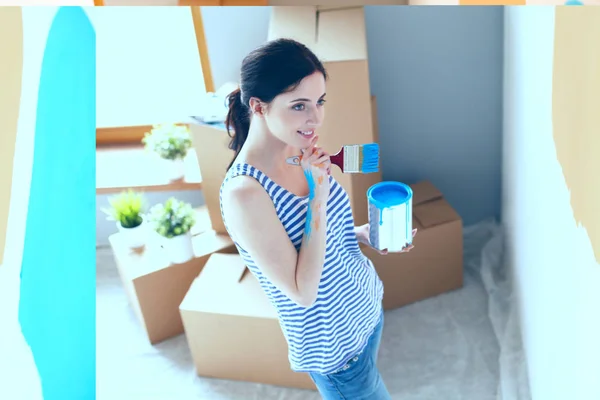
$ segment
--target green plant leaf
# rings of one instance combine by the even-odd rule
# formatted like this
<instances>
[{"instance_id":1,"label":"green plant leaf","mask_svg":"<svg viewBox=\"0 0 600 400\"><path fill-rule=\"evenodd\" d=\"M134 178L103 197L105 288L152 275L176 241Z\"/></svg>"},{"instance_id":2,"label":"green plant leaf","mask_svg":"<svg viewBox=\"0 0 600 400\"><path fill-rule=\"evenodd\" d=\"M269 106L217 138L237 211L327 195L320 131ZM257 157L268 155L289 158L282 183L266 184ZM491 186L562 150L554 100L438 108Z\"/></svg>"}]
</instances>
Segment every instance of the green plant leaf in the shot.
<instances>
[{"instance_id":1,"label":"green plant leaf","mask_svg":"<svg viewBox=\"0 0 600 400\"><path fill-rule=\"evenodd\" d=\"M108 199L111 208L102 210L110 217L107 219L118 221L123 228L134 228L141 225L143 221L143 213L145 205L145 200L142 194L130 189Z\"/></svg>"},{"instance_id":2,"label":"green plant leaf","mask_svg":"<svg viewBox=\"0 0 600 400\"><path fill-rule=\"evenodd\" d=\"M166 200L164 204L156 204L150 211L148 219L153 225L157 233L164 237L170 238L188 233L191 229L195 222L195 214L191 205L171 197Z\"/></svg>"}]
</instances>

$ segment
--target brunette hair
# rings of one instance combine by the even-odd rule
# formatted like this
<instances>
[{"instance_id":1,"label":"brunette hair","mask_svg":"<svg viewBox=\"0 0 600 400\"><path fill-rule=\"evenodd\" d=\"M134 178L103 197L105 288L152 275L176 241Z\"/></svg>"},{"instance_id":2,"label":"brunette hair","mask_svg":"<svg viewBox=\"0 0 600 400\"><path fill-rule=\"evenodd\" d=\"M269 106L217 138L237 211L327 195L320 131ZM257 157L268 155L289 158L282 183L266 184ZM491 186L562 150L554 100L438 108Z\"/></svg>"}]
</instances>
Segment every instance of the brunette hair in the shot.
<instances>
[{"instance_id":1,"label":"brunette hair","mask_svg":"<svg viewBox=\"0 0 600 400\"><path fill-rule=\"evenodd\" d=\"M254 50L245 57L242 63L241 72L240 87L228 95L229 110L225 122L228 134L231 139L229 146L231 150L235 151L235 155L228 168L232 166L247 138L250 126L251 112L249 105L249 100L254 97L267 104L280 94L293 90L306 77L320 71L327 80L327 74L323 65L316 55L304 45L291 39L278 39L270 41Z\"/></svg>"}]
</instances>

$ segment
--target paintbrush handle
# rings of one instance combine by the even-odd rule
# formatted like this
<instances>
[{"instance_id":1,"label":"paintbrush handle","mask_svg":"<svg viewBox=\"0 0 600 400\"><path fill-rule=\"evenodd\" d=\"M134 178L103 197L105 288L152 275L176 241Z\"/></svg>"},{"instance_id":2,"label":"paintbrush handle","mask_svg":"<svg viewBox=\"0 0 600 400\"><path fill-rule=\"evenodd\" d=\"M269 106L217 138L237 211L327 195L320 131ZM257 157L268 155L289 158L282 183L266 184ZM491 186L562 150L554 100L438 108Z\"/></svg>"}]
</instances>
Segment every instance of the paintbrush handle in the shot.
<instances>
[{"instance_id":1,"label":"paintbrush handle","mask_svg":"<svg viewBox=\"0 0 600 400\"><path fill-rule=\"evenodd\" d=\"M331 163L338 166L339 168L343 170L344 161L343 160L343 149L337 153L333 155L330 156ZM291 164L289 165L301 166L301 156L299 155L300 156L295 156L289 157L286 159L286 163Z\"/></svg>"}]
</instances>

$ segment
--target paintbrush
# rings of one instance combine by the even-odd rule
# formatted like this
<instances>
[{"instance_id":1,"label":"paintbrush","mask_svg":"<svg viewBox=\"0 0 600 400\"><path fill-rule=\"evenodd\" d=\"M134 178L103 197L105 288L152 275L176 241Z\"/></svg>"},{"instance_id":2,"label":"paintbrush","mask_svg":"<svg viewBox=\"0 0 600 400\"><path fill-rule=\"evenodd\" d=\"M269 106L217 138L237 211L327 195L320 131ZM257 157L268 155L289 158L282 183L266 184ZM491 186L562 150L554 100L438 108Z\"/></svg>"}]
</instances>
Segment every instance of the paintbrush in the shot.
<instances>
[{"instance_id":1,"label":"paintbrush","mask_svg":"<svg viewBox=\"0 0 600 400\"><path fill-rule=\"evenodd\" d=\"M369 143L371 144L353 145L346 145L336 154L330 156L331 163L338 166L342 171L344 173L361 173L365 174L377 172L379 171L379 145L376 143ZM294 156L286 159L287 164L300 166L301 156Z\"/></svg>"}]
</instances>

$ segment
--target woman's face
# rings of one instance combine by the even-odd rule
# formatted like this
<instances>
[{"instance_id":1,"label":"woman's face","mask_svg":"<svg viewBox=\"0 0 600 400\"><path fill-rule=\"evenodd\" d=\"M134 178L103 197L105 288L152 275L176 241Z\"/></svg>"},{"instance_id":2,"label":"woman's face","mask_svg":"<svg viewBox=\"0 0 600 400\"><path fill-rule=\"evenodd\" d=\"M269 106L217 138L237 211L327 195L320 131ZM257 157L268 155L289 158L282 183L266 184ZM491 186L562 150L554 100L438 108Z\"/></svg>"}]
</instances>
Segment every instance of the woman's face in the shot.
<instances>
[{"instance_id":1,"label":"woman's face","mask_svg":"<svg viewBox=\"0 0 600 400\"><path fill-rule=\"evenodd\" d=\"M304 78L294 90L278 95L268 106L264 117L268 128L276 137L289 146L302 149L308 147L315 134L315 130L321 126L324 116L325 79L322 73L316 72Z\"/></svg>"}]
</instances>

